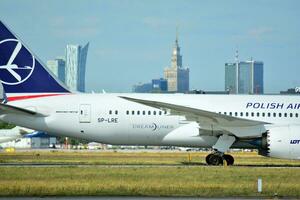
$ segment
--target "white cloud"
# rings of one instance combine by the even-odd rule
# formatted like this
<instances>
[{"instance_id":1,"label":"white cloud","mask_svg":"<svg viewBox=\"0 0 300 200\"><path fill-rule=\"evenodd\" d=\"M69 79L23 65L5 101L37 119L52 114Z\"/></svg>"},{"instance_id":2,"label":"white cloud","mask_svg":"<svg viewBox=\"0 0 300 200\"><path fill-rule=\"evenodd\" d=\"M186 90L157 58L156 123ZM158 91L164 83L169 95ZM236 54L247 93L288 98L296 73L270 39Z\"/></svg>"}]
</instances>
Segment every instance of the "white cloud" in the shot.
<instances>
[{"instance_id":1,"label":"white cloud","mask_svg":"<svg viewBox=\"0 0 300 200\"><path fill-rule=\"evenodd\" d=\"M254 40L259 41L263 41L269 38L271 38L271 35L274 35L274 29L269 27L258 27L250 29L249 29L245 31L237 33L238 34L232 35L232 36L235 41L235 42L240 43L245 41Z\"/></svg>"},{"instance_id":2,"label":"white cloud","mask_svg":"<svg viewBox=\"0 0 300 200\"><path fill-rule=\"evenodd\" d=\"M159 29L163 28L167 26L176 26L176 21L174 22L175 21L170 21L164 18L152 17L146 17L142 19L142 23L145 24L145 25L155 29Z\"/></svg>"},{"instance_id":3,"label":"white cloud","mask_svg":"<svg viewBox=\"0 0 300 200\"><path fill-rule=\"evenodd\" d=\"M248 31L248 35L253 38L257 39L261 39L269 34L271 34L273 31L273 29L269 27L257 27L259 28L254 28Z\"/></svg>"},{"instance_id":4,"label":"white cloud","mask_svg":"<svg viewBox=\"0 0 300 200\"><path fill-rule=\"evenodd\" d=\"M85 38L94 36L98 34L99 34L100 29L98 27L100 23L100 19L93 16L83 17L78 21L74 22L74 19L65 17L63 16L57 16L50 19L51 28L52 32L55 36L64 38L67 37L83 37Z\"/></svg>"}]
</instances>

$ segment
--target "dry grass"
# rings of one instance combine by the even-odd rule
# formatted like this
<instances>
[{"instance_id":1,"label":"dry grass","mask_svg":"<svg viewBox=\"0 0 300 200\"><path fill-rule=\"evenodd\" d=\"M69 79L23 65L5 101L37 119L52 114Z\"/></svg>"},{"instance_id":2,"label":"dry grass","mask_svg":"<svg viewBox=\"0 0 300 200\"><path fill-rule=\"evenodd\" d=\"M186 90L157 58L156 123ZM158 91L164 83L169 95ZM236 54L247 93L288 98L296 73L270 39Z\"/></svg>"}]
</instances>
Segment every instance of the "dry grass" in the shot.
<instances>
[{"instance_id":1,"label":"dry grass","mask_svg":"<svg viewBox=\"0 0 300 200\"><path fill-rule=\"evenodd\" d=\"M0 167L0 196L53 196L98 195L151 196L190 196L213 197L241 197L239 196L272 197L276 192L279 196L300 198L300 168L274 168L252 167L210 167L202 166L190 167L185 165L173 167L166 166L162 167L155 166L151 167L101 167L94 165L83 167ZM187 153L139 153L87 152L82 153L42 152L24 152L26 153L5 154L1 154L0 159L4 162L36 162L51 163L60 162L69 163L114 164L178 164L187 160ZM300 165L299 161L288 161L273 159L263 158L252 153L240 154L235 154L238 163L271 164L269 163ZM262 177L263 181L263 194L257 194L257 177ZM205 154L201 153L192 153L193 160L197 159L203 161Z\"/></svg>"},{"instance_id":2,"label":"dry grass","mask_svg":"<svg viewBox=\"0 0 300 200\"><path fill-rule=\"evenodd\" d=\"M68 167L56 168L58 167L43 168L13 167L11 168L0 168L0 192L1 196L51 196L56 195L60 196L85 195L98 195L163 196L191 196L214 197L247 196L273 196L276 192L279 196L300 197L300 182L299 184L300 173L299 169L250 168L198 167L189 168L183 167L175 167L127 168ZM262 177L263 181L263 194L257 194L256 183L258 177Z\"/></svg>"}]
</instances>

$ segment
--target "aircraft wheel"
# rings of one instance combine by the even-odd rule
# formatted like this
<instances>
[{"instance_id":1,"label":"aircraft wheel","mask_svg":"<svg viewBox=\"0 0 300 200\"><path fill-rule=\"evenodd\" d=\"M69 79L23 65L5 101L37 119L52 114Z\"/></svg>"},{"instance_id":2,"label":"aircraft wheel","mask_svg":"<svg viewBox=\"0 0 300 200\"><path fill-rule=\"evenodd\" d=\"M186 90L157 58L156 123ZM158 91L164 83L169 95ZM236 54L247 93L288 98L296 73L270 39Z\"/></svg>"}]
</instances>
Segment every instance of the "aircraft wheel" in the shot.
<instances>
[{"instance_id":1,"label":"aircraft wheel","mask_svg":"<svg viewBox=\"0 0 300 200\"><path fill-rule=\"evenodd\" d=\"M207 161L208 159L208 164L211 165L223 165L223 157L221 155L215 154L210 154L209 156L208 154L208 158Z\"/></svg>"},{"instance_id":2,"label":"aircraft wheel","mask_svg":"<svg viewBox=\"0 0 300 200\"><path fill-rule=\"evenodd\" d=\"M209 166L210 164L209 160L210 158L210 157L214 154L210 154L206 156L206 162Z\"/></svg>"},{"instance_id":3,"label":"aircraft wheel","mask_svg":"<svg viewBox=\"0 0 300 200\"><path fill-rule=\"evenodd\" d=\"M234 164L234 160L233 156L232 156L228 154L224 154L223 157L227 163L227 165L233 165Z\"/></svg>"}]
</instances>

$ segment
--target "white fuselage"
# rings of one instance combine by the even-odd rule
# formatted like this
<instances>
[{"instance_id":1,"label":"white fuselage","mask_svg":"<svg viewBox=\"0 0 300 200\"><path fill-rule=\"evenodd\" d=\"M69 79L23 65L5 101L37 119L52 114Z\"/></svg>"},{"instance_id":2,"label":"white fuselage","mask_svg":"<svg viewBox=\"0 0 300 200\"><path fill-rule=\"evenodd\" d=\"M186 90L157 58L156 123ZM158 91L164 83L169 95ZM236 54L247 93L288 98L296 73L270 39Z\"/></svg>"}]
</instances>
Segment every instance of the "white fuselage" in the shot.
<instances>
[{"instance_id":1,"label":"white fuselage","mask_svg":"<svg viewBox=\"0 0 300 200\"><path fill-rule=\"evenodd\" d=\"M168 145L210 147L217 141L217 137L206 137L198 138L193 141L187 142L183 141L175 144L164 140L165 136L174 130L185 125L194 123L196 122L188 121L182 116L169 114L164 111L120 98L122 96L162 102L195 108L207 111L230 115L240 118L266 122L271 126L284 125L300 125L300 118L299 114L300 104L300 98L296 96L262 95L258 96L254 95L212 95L180 94L68 94L57 96L37 98L25 100L14 101L7 103L43 114L47 117L20 117L13 114L7 114L0 117L5 121L15 123L21 126L43 131L56 135L61 135L86 139L99 142L112 144L137 145ZM199 128L210 133L213 129L210 124L202 123ZM215 131L221 131L218 127L214 127ZM255 136L259 137L262 133L257 133Z\"/></svg>"}]
</instances>

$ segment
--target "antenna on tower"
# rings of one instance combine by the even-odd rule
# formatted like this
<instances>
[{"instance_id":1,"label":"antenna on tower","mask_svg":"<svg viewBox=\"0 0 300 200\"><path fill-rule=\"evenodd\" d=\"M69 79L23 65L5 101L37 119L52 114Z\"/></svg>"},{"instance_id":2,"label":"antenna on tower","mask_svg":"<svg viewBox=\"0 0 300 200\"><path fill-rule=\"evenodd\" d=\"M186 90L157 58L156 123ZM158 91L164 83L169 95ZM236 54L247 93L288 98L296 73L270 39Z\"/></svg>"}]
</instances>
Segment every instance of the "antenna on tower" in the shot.
<instances>
[{"instance_id":1,"label":"antenna on tower","mask_svg":"<svg viewBox=\"0 0 300 200\"><path fill-rule=\"evenodd\" d=\"M235 81L236 79L235 86L235 91L236 89L235 93L238 94L239 90L239 56L238 47L236 46L235 62L237 63L235 63L236 67L236 74Z\"/></svg>"},{"instance_id":2,"label":"antenna on tower","mask_svg":"<svg viewBox=\"0 0 300 200\"><path fill-rule=\"evenodd\" d=\"M179 25L177 23L176 30L176 44L178 44L178 40L179 30L178 32L179 28Z\"/></svg>"},{"instance_id":3,"label":"antenna on tower","mask_svg":"<svg viewBox=\"0 0 300 200\"><path fill-rule=\"evenodd\" d=\"M239 52L237 47L236 46L235 58L235 62L238 62L239 60Z\"/></svg>"}]
</instances>

